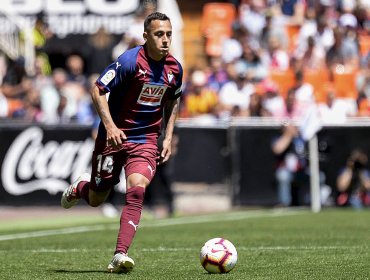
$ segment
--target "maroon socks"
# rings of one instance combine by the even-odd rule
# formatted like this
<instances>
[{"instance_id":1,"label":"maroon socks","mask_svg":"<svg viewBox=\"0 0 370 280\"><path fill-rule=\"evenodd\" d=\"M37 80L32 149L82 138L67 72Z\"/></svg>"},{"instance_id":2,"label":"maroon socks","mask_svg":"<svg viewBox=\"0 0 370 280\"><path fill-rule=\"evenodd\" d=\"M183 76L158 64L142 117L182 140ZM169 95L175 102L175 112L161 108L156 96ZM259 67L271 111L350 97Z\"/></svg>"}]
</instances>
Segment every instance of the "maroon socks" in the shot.
<instances>
[{"instance_id":1,"label":"maroon socks","mask_svg":"<svg viewBox=\"0 0 370 280\"><path fill-rule=\"evenodd\" d=\"M89 188L90 182L82 181L78 184L77 189L77 195L78 197L84 199L88 204L89 202Z\"/></svg>"},{"instance_id":2,"label":"maroon socks","mask_svg":"<svg viewBox=\"0 0 370 280\"><path fill-rule=\"evenodd\" d=\"M117 240L116 249L115 253L126 253L131 244L134 237L140 221L141 213L143 206L145 191L145 187L139 187L135 186L128 189L126 193L126 203L123 209L121 216L120 223L120 227Z\"/></svg>"}]
</instances>

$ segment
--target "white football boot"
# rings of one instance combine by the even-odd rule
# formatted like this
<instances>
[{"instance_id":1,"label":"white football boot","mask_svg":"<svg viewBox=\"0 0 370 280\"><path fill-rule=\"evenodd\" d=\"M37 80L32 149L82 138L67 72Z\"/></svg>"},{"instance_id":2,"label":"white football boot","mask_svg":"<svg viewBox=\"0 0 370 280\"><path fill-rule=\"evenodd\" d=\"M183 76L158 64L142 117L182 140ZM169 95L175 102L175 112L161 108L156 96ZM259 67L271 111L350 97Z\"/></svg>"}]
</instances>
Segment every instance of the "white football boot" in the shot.
<instances>
[{"instance_id":1,"label":"white football boot","mask_svg":"<svg viewBox=\"0 0 370 280\"><path fill-rule=\"evenodd\" d=\"M116 253L118 254L115 254L111 262L109 263L108 268L108 272L113 273L122 273L120 272L126 273L130 272L133 268L135 264L133 260L125 254L121 253Z\"/></svg>"},{"instance_id":2,"label":"white football boot","mask_svg":"<svg viewBox=\"0 0 370 280\"><path fill-rule=\"evenodd\" d=\"M62 195L61 201L61 205L63 208L68 209L72 207L77 204L79 200L80 199L76 197L77 188L78 184L82 181L85 181L90 182L91 176L89 173L84 173L75 180L70 186L65 189Z\"/></svg>"}]
</instances>

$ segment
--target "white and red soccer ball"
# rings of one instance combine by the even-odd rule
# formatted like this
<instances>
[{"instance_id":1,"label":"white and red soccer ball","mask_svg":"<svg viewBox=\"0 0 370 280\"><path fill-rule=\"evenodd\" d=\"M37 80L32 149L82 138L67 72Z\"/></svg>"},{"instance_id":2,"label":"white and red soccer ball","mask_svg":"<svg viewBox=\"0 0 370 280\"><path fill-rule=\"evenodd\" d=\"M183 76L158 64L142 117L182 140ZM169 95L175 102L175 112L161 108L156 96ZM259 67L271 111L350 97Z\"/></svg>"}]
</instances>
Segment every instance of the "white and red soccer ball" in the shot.
<instances>
[{"instance_id":1,"label":"white and red soccer ball","mask_svg":"<svg viewBox=\"0 0 370 280\"><path fill-rule=\"evenodd\" d=\"M229 241L225 239L221 238L214 238L209 240L205 243L201 249L200 254L200 261L205 270L211 273L226 273L231 271L235 266L237 262L237 251L234 245Z\"/></svg>"}]
</instances>

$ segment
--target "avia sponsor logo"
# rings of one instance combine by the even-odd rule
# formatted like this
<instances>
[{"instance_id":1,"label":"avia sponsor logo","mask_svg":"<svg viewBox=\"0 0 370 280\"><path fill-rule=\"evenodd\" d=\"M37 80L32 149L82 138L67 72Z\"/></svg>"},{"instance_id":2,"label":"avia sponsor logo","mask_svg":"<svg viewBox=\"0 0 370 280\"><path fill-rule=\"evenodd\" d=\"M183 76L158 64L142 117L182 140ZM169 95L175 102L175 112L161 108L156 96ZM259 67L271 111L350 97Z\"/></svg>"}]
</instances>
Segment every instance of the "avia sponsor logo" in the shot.
<instances>
[{"instance_id":1,"label":"avia sponsor logo","mask_svg":"<svg viewBox=\"0 0 370 280\"><path fill-rule=\"evenodd\" d=\"M66 140L60 143L53 141L43 142L43 130L38 127L30 127L18 135L11 144L4 158L1 168L1 174L2 184L5 191L12 195L23 195L38 190L45 190L53 195L62 191L83 172L91 169L91 156L94 146L94 142L91 138L83 141L74 141Z\"/></svg>"},{"instance_id":2,"label":"avia sponsor logo","mask_svg":"<svg viewBox=\"0 0 370 280\"><path fill-rule=\"evenodd\" d=\"M146 83L147 84L144 84L138 99L137 102L138 103L143 105L156 106L160 105L162 98L163 97L165 92L166 92L167 86L150 84Z\"/></svg>"}]
</instances>

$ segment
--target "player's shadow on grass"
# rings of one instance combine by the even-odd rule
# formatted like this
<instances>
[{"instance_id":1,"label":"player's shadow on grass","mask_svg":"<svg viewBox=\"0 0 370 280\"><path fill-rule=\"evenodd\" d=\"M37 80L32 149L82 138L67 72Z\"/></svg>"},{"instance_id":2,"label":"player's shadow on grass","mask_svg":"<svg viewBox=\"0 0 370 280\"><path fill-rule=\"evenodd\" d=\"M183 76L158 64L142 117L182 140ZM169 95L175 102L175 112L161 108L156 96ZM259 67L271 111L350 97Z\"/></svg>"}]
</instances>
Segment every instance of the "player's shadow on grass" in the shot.
<instances>
[{"instance_id":1,"label":"player's shadow on grass","mask_svg":"<svg viewBox=\"0 0 370 280\"><path fill-rule=\"evenodd\" d=\"M52 270L52 272L57 273L61 273L78 274L95 273L97 273L112 274L106 270L71 270L59 269L57 270ZM121 272L117 274L127 274L127 272Z\"/></svg>"},{"instance_id":2,"label":"player's shadow on grass","mask_svg":"<svg viewBox=\"0 0 370 280\"><path fill-rule=\"evenodd\" d=\"M59 269L57 270L51 270L55 273L63 273L76 274L93 273L108 273L108 271L104 270L69 270L63 269Z\"/></svg>"}]
</instances>

